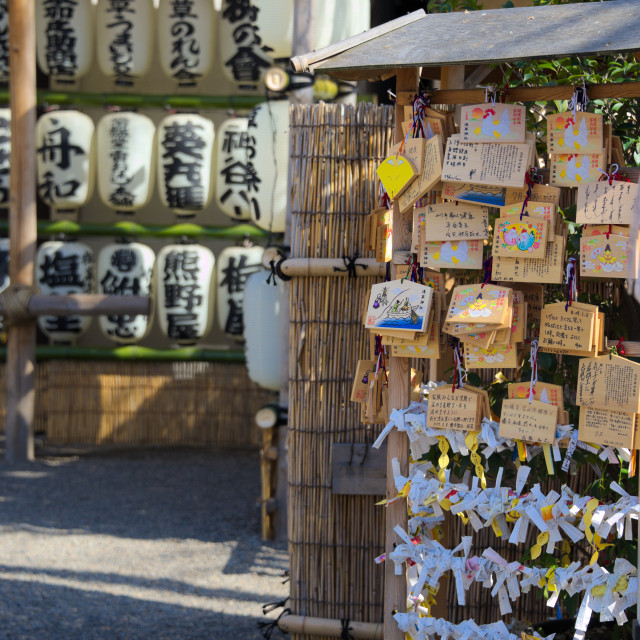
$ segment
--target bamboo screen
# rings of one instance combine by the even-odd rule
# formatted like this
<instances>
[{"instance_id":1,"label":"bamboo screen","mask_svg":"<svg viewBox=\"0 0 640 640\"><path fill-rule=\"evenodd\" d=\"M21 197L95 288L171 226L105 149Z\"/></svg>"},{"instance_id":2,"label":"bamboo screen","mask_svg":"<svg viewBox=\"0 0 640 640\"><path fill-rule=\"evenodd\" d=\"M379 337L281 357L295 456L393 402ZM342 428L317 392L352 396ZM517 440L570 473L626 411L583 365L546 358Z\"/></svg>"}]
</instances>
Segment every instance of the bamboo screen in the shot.
<instances>
[{"instance_id":1,"label":"bamboo screen","mask_svg":"<svg viewBox=\"0 0 640 640\"><path fill-rule=\"evenodd\" d=\"M363 299L374 280L368 277L312 277L292 279L290 291L289 432L288 450L289 472L289 540L291 560L291 609L293 614L373 622L382 621L383 566L374 564L374 558L384 551L384 508L374 506L380 497L333 495L331 487L331 448L333 443L372 443L381 427L362 425L359 405L349 402L353 371L358 359L367 357L368 340L361 322ZM393 108L362 104L356 107L323 104L312 106L293 106L291 112L291 136L293 172L292 207L292 258L362 256L365 217L377 204L375 171L392 142ZM316 636L293 634L296 640L317 640Z\"/></svg>"},{"instance_id":2,"label":"bamboo screen","mask_svg":"<svg viewBox=\"0 0 640 640\"><path fill-rule=\"evenodd\" d=\"M197 362L117 362L52 360L39 363L36 368L36 431L45 435L48 443L56 444L117 445L185 445L242 448L259 446L261 437L254 421L255 414L262 406L277 400L277 394L260 388L248 379L246 368L243 364ZM5 389L4 366L0 366L0 388ZM0 403L0 419L4 417L4 403Z\"/></svg>"}]
</instances>

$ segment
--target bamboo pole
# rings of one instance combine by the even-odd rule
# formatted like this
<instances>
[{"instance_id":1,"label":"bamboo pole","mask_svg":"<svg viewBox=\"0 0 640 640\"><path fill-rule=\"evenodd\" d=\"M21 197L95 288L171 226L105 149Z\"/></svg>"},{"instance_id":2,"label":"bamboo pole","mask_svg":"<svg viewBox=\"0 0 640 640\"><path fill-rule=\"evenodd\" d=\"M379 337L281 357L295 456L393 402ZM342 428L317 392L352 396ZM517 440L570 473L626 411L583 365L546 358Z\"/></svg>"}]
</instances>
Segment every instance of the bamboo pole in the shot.
<instances>
[{"instance_id":1,"label":"bamboo pole","mask_svg":"<svg viewBox=\"0 0 640 640\"><path fill-rule=\"evenodd\" d=\"M94 294L79 294L55 295L33 294L29 300L27 307L27 311L30 316L51 315L58 316L77 315L96 316L103 315L149 315L151 306L150 298L143 296L125 296ZM12 316L7 312L0 294L0 315Z\"/></svg>"},{"instance_id":2,"label":"bamboo pole","mask_svg":"<svg viewBox=\"0 0 640 640\"><path fill-rule=\"evenodd\" d=\"M381 277L385 275L386 269L386 264L377 262L374 258L357 258L354 264L355 271L350 271L345 260L338 258L291 258L278 260L273 264L282 275L290 277L306 277L325 276L336 277L353 275L364 277ZM273 258L272 250L267 249L263 257L263 264L264 268L270 268L270 263Z\"/></svg>"},{"instance_id":3,"label":"bamboo pole","mask_svg":"<svg viewBox=\"0 0 640 640\"><path fill-rule=\"evenodd\" d=\"M33 286L37 234L36 230L35 137L36 111L36 87L35 2L31 0L9 0L9 17L11 133L12 144L10 186L10 281L14 284ZM35 409L35 345L36 339L35 322L8 327L7 379L6 457L8 461L34 460L33 430Z\"/></svg>"},{"instance_id":4,"label":"bamboo pole","mask_svg":"<svg viewBox=\"0 0 640 640\"><path fill-rule=\"evenodd\" d=\"M247 237L255 239L269 237L267 232L249 224L241 224L217 227L205 227L190 223L182 223L168 226L150 225L144 225L131 221L121 221L110 224L88 223L80 223L64 220L54 222L42 221L37 222L37 231L39 236L60 234L71 235L100 236L135 236L139 237L174 238L185 237L196 238L241 239ZM5 232L10 229L10 222L0 219L0 232Z\"/></svg>"},{"instance_id":5,"label":"bamboo pole","mask_svg":"<svg viewBox=\"0 0 640 640\"><path fill-rule=\"evenodd\" d=\"M214 96L192 95L164 95L142 94L69 92L45 90L38 90L37 95L37 105L54 105L100 107L118 106L128 108L148 109L152 108L159 109L171 108L182 109L237 109L248 110L265 101L265 96ZM0 104L10 102L10 92L3 89L0 93Z\"/></svg>"},{"instance_id":6,"label":"bamboo pole","mask_svg":"<svg viewBox=\"0 0 640 640\"><path fill-rule=\"evenodd\" d=\"M113 348L84 347L56 345L42 345L36 347L35 354L37 360L54 360L121 361L140 361L197 362L245 363L245 355L243 351L237 350L223 350L207 349L196 347L186 347L162 350L143 347L135 345ZM6 349L0 347L0 360L4 359L7 353Z\"/></svg>"},{"instance_id":7,"label":"bamboo pole","mask_svg":"<svg viewBox=\"0 0 640 640\"><path fill-rule=\"evenodd\" d=\"M303 633L309 635L316 635L334 637L339 638L344 637L343 625L342 620L335 620L331 619L306 616L291 615L287 615L280 618L278 625L279 629L285 632ZM380 623L378 624L345 620L348 630L348 636L355 639L374 640L383 640L383 629Z\"/></svg>"},{"instance_id":8,"label":"bamboo pole","mask_svg":"<svg viewBox=\"0 0 640 640\"><path fill-rule=\"evenodd\" d=\"M393 530L398 525L406 530L408 522L406 504L403 499L386 506L386 544L384 616L384 640L403 640L404 634L399 629L393 617L393 611L404 612L406 608L406 574L396 575L394 563L390 562L390 555L394 549L394 543L398 544L402 541ZM410 387L409 380L409 360L405 358L389 358L389 397L391 408L403 408L408 404ZM408 475L408 442L405 434L393 429L388 438L387 461L387 489L386 496L389 501L397 495L392 467L392 459L397 459L400 466L400 474ZM392 215L392 251L405 250L410 247L411 238L409 233L403 233L402 215L398 204L394 203ZM396 77L396 95L401 96L400 92L416 92L419 79L418 68L398 69ZM404 117L403 110L405 105L398 99L395 109L395 141L400 142L404 138L401 126ZM393 265L392 270L392 278L396 277L397 266Z\"/></svg>"}]
</instances>

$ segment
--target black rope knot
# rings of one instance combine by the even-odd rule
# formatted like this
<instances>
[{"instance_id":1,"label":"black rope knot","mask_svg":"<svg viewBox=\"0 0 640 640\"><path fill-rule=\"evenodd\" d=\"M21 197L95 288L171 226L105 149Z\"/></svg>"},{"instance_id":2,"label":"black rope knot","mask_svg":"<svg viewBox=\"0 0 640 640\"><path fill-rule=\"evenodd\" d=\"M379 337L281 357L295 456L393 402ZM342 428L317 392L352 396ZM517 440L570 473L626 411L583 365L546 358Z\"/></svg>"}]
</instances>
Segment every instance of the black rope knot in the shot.
<instances>
[{"instance_id":1,"label":"black rope knot","mask_svg":"<svg viewBox=\"0 0 640 640\"><path fill-rule=\"evenodd\" d=\"M357 267L361 267L365 271L369 266L365 264L358 264L357 262L359 255L357 252L353 257L347 256L343 256L344 269L337 267L333 267L334 272L347 272L349 277L357 277Z\"/></svg>"},{"instance_id":2,"label":"black rope knot","mask_svg":"<svg viewBox=\"0 0 640 640\"><path fill-rule=\"evenodd\" d=\"M278 624L280 620L283 616L291 613L290 609L286 607L280 614L277 618L268 622L264 621L258 621L258 627L262 636L266 640L270 640L271 637L276 629L279 629L283 633L287 633L278 628Z\"/></svg>"},{"instance_id":3,"label":"black rope knot","mask_svg":"<svg viewBox=\"0 0 640 640\"><path fill-rule=\"evenodd\" d=\"M350 633L352 627L349 626L350 622L348 618L341 619L342 631L340 636L341 640L353 640L353 636Z\"/></svg>"}]
</instances>

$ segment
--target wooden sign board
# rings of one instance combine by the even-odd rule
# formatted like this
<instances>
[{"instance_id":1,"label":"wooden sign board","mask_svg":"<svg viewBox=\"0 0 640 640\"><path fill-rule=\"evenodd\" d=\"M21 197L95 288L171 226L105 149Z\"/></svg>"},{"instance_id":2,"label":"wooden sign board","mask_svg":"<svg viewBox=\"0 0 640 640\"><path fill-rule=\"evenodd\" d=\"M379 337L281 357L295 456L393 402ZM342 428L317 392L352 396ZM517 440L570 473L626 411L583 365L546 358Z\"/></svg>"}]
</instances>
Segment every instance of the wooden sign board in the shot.
<instances>
[{"instance_id":1,"label":"wooden sign board","mask_svg":"<svg viewBox=\"0 0 640 640\"><path fill-rule=\"evenodd\" d=\"M437 185L441 180L443 156L442 149L442 139L438 134L425 142L423 148L422 169L418 176L398 198L397 200L401 213L411 209L418 200Z\"/></svg>"},{"instance_id":2,"label":"wooden sign board","mask_svg":"<svg viewBox=\"0 0 640 640\"><path fill-rule=\"evenodd\" d=\"M565 112L547 116L547 138L548 154L592 154L599 153L603 148L603 116L599 114L583 112Z\"/></svg>"},{"instance_id":3,"label":"wooden sign board","mask_svg":"<svg viewBox=\"0 0 640 640\"><path fill-rule=\"evenodd\" d=\"M569 355L593 355L597 314L598 308L592 305L579 305L575 302L565 310L565 302L545 305L542 310L539 344L540 351Z\"/></svg>"},{"instance_id":4,"label":"wooden sign board","mask_svg":"<svg viewBox=\"0 0 640 640\"><path fill-rule=\"evenodd\" d=\"M563 420L564 407L563 390L561 386L537 381L533 387L533 399L558 407L558 424ZM508 399L528 399L530 392L530 382L525 381L521 382L508 384Z\"/></svg>"},{"instance_id":5,"label":"wooden sign board","mask_svg":"<svg viewBox=\"0 0 640 640\"><path fill-rule=\"evenodd\" d=\"M516 345L494 345L487 349L473 345L465 345L464 352L464 358L465 368L470 369L490 369L517 368L518 364L517 351Z\"/></svg>"},{"instance_id":6,"label":"wooden sign board","mask_svg":"<svg viewBox=\"0 0 640 640\"><path fill-rule=\"evenodd\" d=\"M518 105L500 103L494 104L485 103L477 105L462 105L461 110L461 137L464 142L479 143L525 143L525 107Z\"/></svg>"},{"instance_id":7,"label":"wooden sign board","mask_svg":"<svg viewBox=\"0 0 640 640\"><path fill-rule=\"evenodd\" d=\"M634 449L636 414L614 411L581 407L579 422L579 439L584 442L605 446L620 447Z\"/></svg>"},{"instance_id":8,"label":"wooden sign board","mask_svg":"<svg viewBox=\"0 0 640 640\"><path fill-rule=\"evenodd\" d=\"M578 186L577 199L576 222L587 224L618 224L627 225L633 222L634 203L638 193L639 185L636 183L615 181L610 186L606 180L601 182L582 184Z\"/></svg>"},{"instance_id":9,"label":"wooden sign board","mask_svg":"<svg viewBox=\"0 0 640 640\"><path fill-rule=\"evenodd\" d=\"M424 148L426 144L426 140L423 138L408 138L402 142L392 146L391 148L390 155L397 155L401 153L403 156L409 159L418 174L422 173L424 158Z\"/></svg>"},{"instance_id":10,"label":"wooden sign board","mask_svg":"<svg viewBox=\"0 0 640 640\"><path fill-rule=\"evenodd\" d=\"M494 258L492 269L493 280L505 282L514 282L556 284L563 284L564 272L564 257L565 241L564 237L556 235L553 241L547 243L545 258L531 259L522 259L511 257L504 257L498 256Z\"/></svg>"},{"instance_id":11,"label":"wooden sign board","mask_svg":"<svg viewBox=\"0 0 640 640\"><path fill-rule=\"evenodd\" d=\"M526 334L525 338L527 342L539 338L541 314L544 302L544 289L542 285L525 283L519 283L514 286L514 293L519 292L522 294L522 298L527 305Z\"/></svg>"},{"instance_id":12,"label":"wooden sign board","mask_svg":"<svg viewBox=\"0 0 640 640\"><path fill-rule=\"evenodd\" d=\"M502 325L512 305L512 289L488 284L484 286L477 284L475 285L460 285L454 288L448 313L446 318L448 322L472 324L493 324Z\"/></svg>"},{"instance_id":13,"label":"wooden sign board","mask_svg":"<svg viewBox=\"0 0 640 640\"><path fill-rule=\"evenodd\" d=\"M640 413L640 365L619 356L612 356L606 355L594 358L585 358L580 361L578 373L578 379L576 391L576 404L584 407L607 410L614 409L629 413Z\"/></svg>"},{"instance_id":14,"label":"wooden sign board","mask_svg":"<svg viewBox=\"0 0 640 640\"><path fill-rule=\"evenodd\" d=\"M372 285L366 317L365 327L369 329L387 329L406 332L426 331L431 310L434 292L432 288L405 279L380 283Z\"/></svg>"},{"instance_id":15,"label":"wooden sign board","mask_svg":"<svg viewBox=\"0 0 640 640\"><path fill-rule=\"evenodd\" d=\"M488 207L484 207L465 203L459 204L449 202L441 204L430 205L425 208L426 215L422 219L425 225L424 234L425 241L445 241L483 239L487 239L489 234L488 219Z\"/></svg>"},{"instance_id":16,"label":"wooden sign board","mask_svg":"<svg viewBox=\"0 0 640 640\"><path fill-rule=\"evenodd\" d=\"M633 275L629 258L630 238L619 235L608 234L604 235L583 236L580 240L580 276L594 278L626 278Z\"/></svg>"},{"instance_id":17,"label":"wooden sign board","mask_svg":"<svg viewBox=\"0 0 640 640\"><path fill-rule=\"evenodd\" d=\"M548 223L548 241L553 240L555 233L557 214L557 205L551 203L539 202L530 200L526 204L523 202L502 208L500 218L507 218L513 216L520 216L522 213L522 221L526 221L529 217L545 219Z\"/></svg>"},{"instance_id":18,"label":"wooden sign board","mask_svg":"<svg viewBox=\"0 0 640 640\"><path fill-rule=\"evenodd\" d=\"M387 450L386 443L378 449L373 449L370 445L357 443L332 444L331 450L332 472L332 493L336 495L377 495L381 496L386 494Z\"/></svg>"},{"instance_id":19,"label":"wooden sign board","mask_svg":"<svg viewBox=\"0 0 640 640\"><path fill-rule=\"evenodd\" d=\"M367 360L358 360L350 397L351 402L366 402L368 397L370 381L374 379L377 363L377 359L371 359Z\"/></svg>"},{"instance_id":20,"label":"wooden sign board","mask_svg":"<svg viewBox=\"0 0 640 640\"><path fill-rule=\"evenodd\" d=\"M554 443L557 425L558 411L557 407L536 400L520 399L508 399L503 402L499 430L499 436L527 442Z\"/></svg>"},{"instance_id":21,"label":"wooden sign board","mask_svg":"<svg viewBox=\"0 0 640 640\"><path fill-rule=\"evenodd\" d=\"M525 259L545 258L548 239L548 223L545 219L531 218L521 218L517 215L509 217L499 217L494 224L493 256L511 257Z\"/></svg>"},{"instance_id":22,"label":"wooden sign board","mask_svg":"<svg viewBox=\"0 0 640 640\"><path fill-rule=\"evenodd\" d=\"M483 402L481 396L466 389L460 388L453 389L452 385L444 385L429 391L427 415L427 427L432 428L471 431L479 429L483 411Z\"/></svg>"},{"instance_id":23,"label":"wooden sign board","mask_svg":"<svg viewBox=\"0 0 640 640\"><path fill-rule=\"evenodd\" d=\"M500 207L511 206L519 202L523 202L527 195L527 187L509 187L493 185L478 185L467 182L442 182L442 195L444 199L456 200L494 207ZM559 206L561 188L544 185L533 184L531 198L537 202L543 202Z\"/></svg>"},{"instance_id":24,"label":"wooden sign board","mask_svg":"<svg viewBox=\"0 0 640 640\"><path fill-rule=\"evenodd\" d=\"M584 183L597 183L602 175L601 168L607 166L605 153L601 151L600 153L588 154L551 154L550 157L551 164L550 169L550 182L554 185L568 187L576 187Z\"/></svg>"},{"instance_id":25,"label":"wooden sign board","mask_svg":"<svg viewBox=\"0 0 640 640\"><path fill-rule=\"evenodd\" d=\"M456 134L449 137L447 143L442 171L442 180L449 182L461 182L484 185L497 185L511 187L522 187L525 182L525 176L529 168L528 163L530 148L529 144L515 144L511 143L503 144L488 143L482 144L467 144L462 141L460 135Z\"/></svg>"},{"instance_id":26,"label":"wooden sign board","mask_svg":"<svg viewBox=\"0 0 640 640\"><path fill-rule=\"evenodd\" d=\"M431 269L481 269L483 264L483 240L458 240L456 241L441 241L425 242L421 243L420 262L421 266Z\"/></svg>"}]
</instances>

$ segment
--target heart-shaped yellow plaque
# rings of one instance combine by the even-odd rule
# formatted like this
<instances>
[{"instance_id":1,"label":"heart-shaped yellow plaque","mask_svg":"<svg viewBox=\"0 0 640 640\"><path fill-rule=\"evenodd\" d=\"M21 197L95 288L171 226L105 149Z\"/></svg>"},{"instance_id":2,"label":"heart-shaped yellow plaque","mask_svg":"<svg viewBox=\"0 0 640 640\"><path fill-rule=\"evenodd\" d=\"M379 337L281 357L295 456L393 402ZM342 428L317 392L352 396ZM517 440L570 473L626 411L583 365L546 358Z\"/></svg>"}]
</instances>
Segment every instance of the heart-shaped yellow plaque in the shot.
<instances>
[{"instance_id":1,"label":"heart-shaped yellow plaque","mask_svg":"<svg viewBox=\"0 0 640 640\"><path fill-rule=\"evenodd\" d=\"M414 166L409 159L400 154L396 155L395 154L386 158L379 166L376 171L379 178L385 190L392 201L417 177L417 172Z\"/></svg>"}]
</instances>

